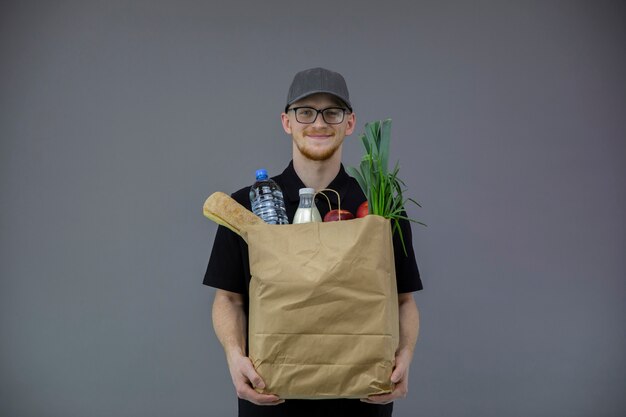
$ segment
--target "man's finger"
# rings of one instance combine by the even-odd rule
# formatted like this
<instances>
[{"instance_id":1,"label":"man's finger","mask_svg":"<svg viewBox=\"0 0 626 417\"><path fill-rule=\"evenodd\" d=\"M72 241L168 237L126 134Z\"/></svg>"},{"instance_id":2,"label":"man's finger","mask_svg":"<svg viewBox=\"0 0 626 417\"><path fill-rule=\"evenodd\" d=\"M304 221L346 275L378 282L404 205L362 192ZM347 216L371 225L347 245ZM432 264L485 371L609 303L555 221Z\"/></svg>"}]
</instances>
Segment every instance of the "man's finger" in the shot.
<instances>
[{"instance_id":1,"label":"man's finger","mask_svg":"<svg viewBox=\"0 0 626 417\"><path fill-rule=\"evenodd\" d=\"M284 400L281 400L278 396L271 394L261 394L256 391L252 388L246 383L244 383L236 387L237 396L242 399L246 400L258 405L275 405L284 402Z\"/></svg>"},{"instance_id":2,"label":"man's finger","mask_svg":"<svg viewBox=\"0 0 626 417\"><path fill-rule=\"evenodd\" d=\"M405 369L400 367L396 367L392 373L390 380L395 384L402 380L404 376L405 370Z\"/></svg>"},{"instance_id":3,"label":"man's finger","mask_svg":"<svg viewBox=\"0 0 626 417\"><path fill-rule=\"evenodd\" d=\"M360 400L363 402L371 404L386 404L394 400L395 398L393 394L384 394L382 395L370 396L370 397L362 399Z\"/></svg>"},{"instance_id":4,"label":"man's finger","mask_svg":"<svg viewBox=\"0 0 626 417\"><path fill-rule=\"evenodd\" d=\"M285 402L285 400L281 400L278 396L274 395L270 395L260 394L255 392L255 393L249 401L250 401L258 405L276 405L281 404Z\"/></svg>"},{"instance_id":5,"label":"man's finger","mask_svg":"<svg viewBox=\"0 0 626 417\"><path fill-rule=\"evenodd\" d=\"M397 383L401 381L405 378L408 373L408 369L409 363L405 363L404 361L399 358L397 358L395 367L390 378L393 383Z\"/></svg>"},{"instance_id":6,"label":"man's finger","mask_svg":"<svg viewBox=\"0 0 626 417\"><path fill-rule=\"evenodd\" d=\"M286 400L281 400L277 395L269 394L261 394L253 390L250 394L250 398L248 400L258 405L277 405L282 403Z\"/></svg>"},{"instance_id":7,"label":"man's finger","mask_svg":"<svg viewBox=\"0 0 626 417\"><path fill-rule=\"evenodd\" d=\"M265 388L265 384L263 380L260 376L256 371L250 362L248 362L243 369L244 376L249 380L253 387L262 389Z\"/></svg>"}]
</instances>

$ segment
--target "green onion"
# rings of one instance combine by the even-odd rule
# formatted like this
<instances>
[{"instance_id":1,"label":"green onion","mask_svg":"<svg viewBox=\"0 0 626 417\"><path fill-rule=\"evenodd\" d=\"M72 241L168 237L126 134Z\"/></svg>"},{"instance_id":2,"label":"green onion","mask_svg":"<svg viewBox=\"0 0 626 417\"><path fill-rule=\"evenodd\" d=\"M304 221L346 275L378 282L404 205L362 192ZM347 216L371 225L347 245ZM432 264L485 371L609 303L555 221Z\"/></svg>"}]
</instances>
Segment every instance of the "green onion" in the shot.
<instances>
[{"instance_id":1,"label":"green onion","mask_svg":"<svg viewBox=\"0 0 626 417\"><path fill-rule=\"evenodd\" d=\"M347 172L356 179L367 198L369 207L369 213L381 216L391 220L393 233L398 232L406 257L407 253L399 222L401 219L427 226L423 223L412 219L403 214L405 204L409 201L421 207L418 202L410 198L404 198L405 184L398 176L399 167L397 161L393 171L388 170L389 151L391 136L391 119L366 123L364 133L359 136L365 149L365 154L362 159L359 167L347 167Z\"/></svg>"}]
</instances>

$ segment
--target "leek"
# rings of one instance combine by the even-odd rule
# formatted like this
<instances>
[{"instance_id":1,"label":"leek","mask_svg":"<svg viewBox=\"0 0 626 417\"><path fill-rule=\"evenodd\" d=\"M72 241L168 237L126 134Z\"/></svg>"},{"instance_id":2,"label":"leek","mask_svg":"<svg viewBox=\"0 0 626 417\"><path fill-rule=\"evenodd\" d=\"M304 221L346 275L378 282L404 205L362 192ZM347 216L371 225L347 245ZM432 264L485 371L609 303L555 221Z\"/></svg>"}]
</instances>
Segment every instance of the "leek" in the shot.
<instances>
[{"instance_id":1,"label":"leek","mask_svg":"<svg viewBox=\"0 0 626 417\"><path fill-rule=\"evenodd\" d=\"M391 172L388 168L389 151L391 136L391 118L380 121L376 121L365 124L364 133L359 136L365 149L365 153L358 167L347 167L347 172L356 179L368 200L369 214L375 214L390 219L392 223L392 233L398 232L406 257L407 253L399 221L406 220L426 226L426 225L405 215L405 204L410 201L420 207L422 206L412 198L405 198L406 185L398 176L399 169L398 161Z\"/></svg>"}]
</instances>

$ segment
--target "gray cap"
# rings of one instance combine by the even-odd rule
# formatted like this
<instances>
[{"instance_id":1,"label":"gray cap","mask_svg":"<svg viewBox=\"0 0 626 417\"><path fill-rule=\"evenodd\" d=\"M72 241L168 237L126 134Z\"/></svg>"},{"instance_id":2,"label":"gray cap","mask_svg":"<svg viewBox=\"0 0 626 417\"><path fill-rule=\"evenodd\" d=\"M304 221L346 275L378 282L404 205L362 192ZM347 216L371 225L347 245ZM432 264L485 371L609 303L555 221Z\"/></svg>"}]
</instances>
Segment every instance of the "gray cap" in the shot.
<instances>
[{"instance_id":1,"label":"gray cap","mask_svg":"<svg viewBox=\"0 0 626 417\"><path fill-rule=\"evenodd\" d=\"M349 100L349 94L345 80L341 74L330 70L318 67L301 71L296 74L289 89L285 110L292 104L297 101L310 95L318 93L327 93L335 96L344 102L348 108L352 111L352 106Z\"/></svg>"}]
</instances>

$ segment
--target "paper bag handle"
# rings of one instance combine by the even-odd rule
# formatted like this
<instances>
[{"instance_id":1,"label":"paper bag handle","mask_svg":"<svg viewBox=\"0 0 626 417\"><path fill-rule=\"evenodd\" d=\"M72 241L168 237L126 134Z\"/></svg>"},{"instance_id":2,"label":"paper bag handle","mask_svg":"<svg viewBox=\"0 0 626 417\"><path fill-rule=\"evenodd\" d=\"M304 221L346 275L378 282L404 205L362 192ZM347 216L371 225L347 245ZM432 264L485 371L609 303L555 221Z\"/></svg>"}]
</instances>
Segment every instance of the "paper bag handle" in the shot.
<instances>
[{"instance_id":1,"label":"paper bag handle","mask_svg":"<svg viewBox=\"0 0 626 417\"><path fill-rule=\"evenodd\" d=\"M327 191L331 191L335 193L337 197L339 216L340 220L341 218L341 208L340 195L336 190L328 188L327 188L319 190L315 194L315 195L320 194L324 196L328 202L329 210L330 211L332 210L332 206L328 197L324 192Z\"/></svg>"}]
</instances>

